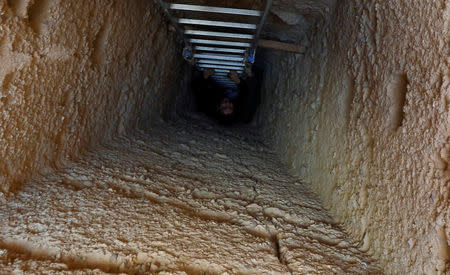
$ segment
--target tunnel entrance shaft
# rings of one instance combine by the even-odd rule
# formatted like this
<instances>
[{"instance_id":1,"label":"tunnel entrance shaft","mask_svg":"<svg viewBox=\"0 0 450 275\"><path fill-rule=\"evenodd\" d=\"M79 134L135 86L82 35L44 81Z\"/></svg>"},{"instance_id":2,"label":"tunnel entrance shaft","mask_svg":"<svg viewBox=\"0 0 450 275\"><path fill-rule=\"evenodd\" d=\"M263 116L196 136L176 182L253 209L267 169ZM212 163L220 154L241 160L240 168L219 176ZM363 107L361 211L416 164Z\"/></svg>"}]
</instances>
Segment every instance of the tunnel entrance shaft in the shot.
<instances>
[{"instance_id":1,"label":"tunnel entrance shaft","mask_svg":"<svg viewBox=\"0 0 450 275\"><path fill-rule=\"evenodd\" d=\"M448 63L450 6L446 1L370 1L296 0L274 1L259 47L284 49L297 54L271 53L265 63L262 104L254 124L262 127L265 142L274 146L269 150L250 128L223 129L192 113L188 89L187 65L181 59L182 48L153 1L0 0L0 193L0 231L0 271L49 272L109 272L266 273L352 273L381 272L365 253L373 254L387 273L410 273L443 274L449 270L449 174L450 164L449 128L450 76ZM227 1L244 9L263 9L262 1ZM240 48L231 45L224 54L244 54ZM201 44L200 53L214 52L217 48ZM222 60L220 65L231 66L244 60ZM181 18L195 24L209 19ZM292 175L288 174L280 163L286 163ZM319 199L339 224L319 204ZM192 35L199 30L185 29Z\"/></svg>"}]
</instances>

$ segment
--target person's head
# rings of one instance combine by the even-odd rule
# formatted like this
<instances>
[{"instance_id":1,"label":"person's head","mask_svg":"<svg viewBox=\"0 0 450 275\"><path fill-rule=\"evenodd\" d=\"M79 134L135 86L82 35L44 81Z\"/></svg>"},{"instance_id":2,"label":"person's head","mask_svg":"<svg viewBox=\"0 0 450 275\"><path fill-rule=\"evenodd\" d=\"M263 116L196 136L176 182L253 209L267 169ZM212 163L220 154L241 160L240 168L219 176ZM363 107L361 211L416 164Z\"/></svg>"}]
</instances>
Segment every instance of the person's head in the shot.
<instances>
[{"instance_id":1,"label":"person's head","mask_svg":"<svg viewBox=\"0 0 450 275\"><path fill-rule=\"evenodd\" d=\"M227 96L220 101L217 111L218 115L218 119L221 124L227 125L231 125L234 121L235 116L234 103Z\"/></svg>"},{"instance_id":2,"label":"person's head","mask_svg":"<svg viewBox=\"0 0 450 275\"><path fill-rule=\"evenodd\" d=\"M218 108L219 113L220 113L223 115L232 115L234 112L234 105L230 98L226 97L221 100L221 101Z\"/></svg>"}]
</instances>

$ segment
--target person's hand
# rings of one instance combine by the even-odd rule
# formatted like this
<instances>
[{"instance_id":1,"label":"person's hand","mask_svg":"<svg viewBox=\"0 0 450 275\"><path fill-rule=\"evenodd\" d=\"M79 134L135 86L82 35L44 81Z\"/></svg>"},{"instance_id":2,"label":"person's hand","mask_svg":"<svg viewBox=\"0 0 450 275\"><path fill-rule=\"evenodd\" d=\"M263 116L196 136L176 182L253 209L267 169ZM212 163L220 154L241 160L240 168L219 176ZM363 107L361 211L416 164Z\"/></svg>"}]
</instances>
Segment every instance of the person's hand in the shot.
<instances>
[{"instance_id":1,"label":"person's hand","mask_svg":"<svg viewBox=\"0 0 450 275\"><path fill-rule=\"evenodd\" d=\"M231 70L229 74L229 78L235 83L238 84L240 83L240 79L236 71L232 70Z\"/></svg>"},{"instance_id":2,"label":"person's hand","mask_svg":"<svg viewBox=\"0 0 450 275\"><path fill-rule=\"evenodd\" d=\"M207 79L216 72L215 71L214 69L209 69L204 71L203 70L203 75L204 79Z\"/></svg>"}]
</instances>

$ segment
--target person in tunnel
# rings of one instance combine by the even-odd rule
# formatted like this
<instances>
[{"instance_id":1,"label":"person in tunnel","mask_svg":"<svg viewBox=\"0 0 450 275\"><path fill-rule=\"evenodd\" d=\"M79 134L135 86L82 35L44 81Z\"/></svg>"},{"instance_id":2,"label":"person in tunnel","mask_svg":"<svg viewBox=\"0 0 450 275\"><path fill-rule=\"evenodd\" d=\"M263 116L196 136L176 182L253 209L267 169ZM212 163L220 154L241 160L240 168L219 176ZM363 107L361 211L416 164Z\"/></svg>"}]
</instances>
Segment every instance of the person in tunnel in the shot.
<instances>
[{"instance_id":1,"label":"person in tunnel","mask_svg":"<svg viewBox=\"0 0 450 275\"><path fill-rule=\"evenodd\" d=\"M257 93L256 89L250 89L247 81L239 77L236 71L231 71L227 76L236 84L237 88L223 88L210 77L216 72L212 70L206 70L195 76L194 75L193 88L195 95L197 110L206 114L211 117L217 119L220 124L227 125L231 125L238 122L247 123L251 122L254 114L259 103L259 98L255 95L260 93Z\"/></svg>"}]
</instances>

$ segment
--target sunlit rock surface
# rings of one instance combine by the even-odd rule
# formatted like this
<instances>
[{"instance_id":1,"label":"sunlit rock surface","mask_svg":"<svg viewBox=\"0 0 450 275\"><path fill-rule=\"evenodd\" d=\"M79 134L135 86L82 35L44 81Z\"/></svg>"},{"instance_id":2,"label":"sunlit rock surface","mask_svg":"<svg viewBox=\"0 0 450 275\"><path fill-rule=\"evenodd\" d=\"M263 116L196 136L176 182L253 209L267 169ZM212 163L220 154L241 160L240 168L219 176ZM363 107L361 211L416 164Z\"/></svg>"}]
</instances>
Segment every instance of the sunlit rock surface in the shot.
<instances>
[{"instance_id":1,"label":"sunlit rock surface","mask_svg":"<svg viewBox=\"0 0 450 275\"><path fill-rule=\"evenodd\" d=\"M322 207L317 199L301 182L287 175L274 154L246 129L224 130L204 122L183 122L157 127L149 134L139 131L127 138L118 138L88 153L86 157L53 175L37 179L25 185L20 193L0 205L0 220L5 221L0 226L0 269L6 272L17 270L51 273L78 268L85 271L91 269L101 272L160 272L187 274L295 274L318 273L324 274L379 273L371 260L357 249L358 244L350 240Z\"/></svg>"},{"instance_id":2,"label":"sunlit rock surface","mask_svg":"<svg viewBox=\"0 0 450 275\"><path fill-rule=\"evenodd\" d=\"M270 67L266 72L263 105L260 114L260 122L274 149L291 169L291 173L299 176L318 193L325 205L353 237L361 241L361 248L378 258L388 274L445 274L449 273L450 205L450 112L450 63L449 36L450 1L338 1L328 20L324 20L321 27L311 33L311 44L305 55L280 54L267 56Z\"/></svg>"},{"instance_id":3,"label":"sunlit rock surface","mask_svg":"<svg viewBox=\"0 0 450 275\"><path fill-rule=\"evenodd\" d=\"M176 83L172 79L178 79L182 67L172 33L168 32L166 24L153 1L90 1L66 0L62 1L40 0L0 0L0 194L13 190L40 170L50 167L57 168L61 160L76 157L86 151L88 147L126 132L142 122L165 113L175 95L170 88Z\"/></svg>"}]
</instances>

